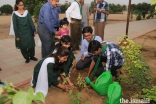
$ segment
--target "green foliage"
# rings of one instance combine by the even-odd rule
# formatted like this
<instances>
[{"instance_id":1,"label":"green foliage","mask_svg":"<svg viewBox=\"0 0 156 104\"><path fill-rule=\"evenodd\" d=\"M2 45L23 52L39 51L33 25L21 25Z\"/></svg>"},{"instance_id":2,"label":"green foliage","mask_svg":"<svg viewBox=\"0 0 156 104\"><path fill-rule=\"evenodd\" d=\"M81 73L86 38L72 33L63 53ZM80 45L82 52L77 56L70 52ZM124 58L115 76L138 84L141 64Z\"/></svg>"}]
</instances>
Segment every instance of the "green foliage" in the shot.
<instances>
[{"instance_id":1,"label":"green foliage","mask_svg":"<svg viewBox=\"0 0 156 104\"><path fill-rule=\"evenodd\" d=\"M34 95L34 90L31 88L29 88L27 92L22 91L13 86L13 85L6 82L6 84L5 82L6 86L0 86L0 104L5 104L9 101L11 101L11 103L9 104L32 104L33 101L36 102L38 101L45 102L44 95L40 92L36 93L36 95ZM2 96L2 93L7 93L7 96Z\"/></svg>"},{"instance_id":2,"label":"green foliage","mask_svg":"<svg viewBox=\"0 0 156 104\"><path fill-rule=\"evenodd\" d=\"M61 12L61 13L65 13L65 12L70 5L70 3L66 3L60 6Z\"/></svg>"},{"instance_id":3,"label":"green foliage","mask_svg":"<svg viewBox=\"0 0 156 104\"><path fill-rule=\"evenodd\" d=\"M82 104L81 100L81 96L82 97L80 92L77 92L74 96L74 94L73 90L71 90L69 91L70 97L70 104ZM84 104L90 104L88 102L84 102Z\"/></svg>"},{"instance_id":4,"label":"green foliage","mask_svg":"<svg viewBox=\"0 0 156 104\"><path fill-rule=\"evenodd\" d=\"M150 89L145 89L147 88L142 89L143 94L142 95L141 97L144 98L150 98L148 99L152 100L156 102L156 86L154 86Z\"/></svg>"},{"instance_id":5,"label":"green foliage","mask_svg":"<svg viewBox=\"0 0 156 104\"><path fill-rule=\"evenodd\" d=\"M13 9L11 5L7 4L0 7L0 9L1 13L10 14L12 13Z\"/></svg>"},{"instance_id":6,"label":"green foliage","mask_svg":"<svg viewBox=\"0 0 156 104\"><path fill-rule=\"evenodd\" d=\"M124 40L121 37L119 40L119 44L124 54L124 64L122 68L123 72L123 74L119 76L119 78L123 84L127 85L132 88L139 89L141 90L143 88L147 88L151 86L152 77L151 74L151 70L150 68L145 61L144 57L141 55L141 51L140 51L142 47L140 47L142 46L137 44L132 40L128 39L128 38Z\"/></svg>"},{"instance_id":7,"label":"green foliage","mask_svg":"<svg viewBox=\"0 0 156 104\"><path fill-rule=\"evenodd\" d=\"M43 4L40 2L38 2L38 3L35 7L33 11L34 11L33 14L35 19L38 19L39 15L40 9L41 8Z\"/></svg>"},{"instance_id":8,"label":"green foliage","mask_svg":"<svg viewBox=\"0 0 156 104\"><path fill-rule=\"evenodd\" d=\"M126 10L126 5L114 4L109 4L109 10L110 8L109 12L112 13L120 13L124 10ZM96 7L96 2L95 4L93 0L90 4L90 12L93 13L94 13L94 7Z\"/></svg>"},{"instance_id":9,"label":"green foliage","mask_svg":"<svg viewBox=\"0 0 156 104\"><path fill-rule=\"evenodd\" d=\"M93 13L94 13L94 7L96 6L93 0L90 4L90 12Z\"/></svg>"},{"instance_id":10,"label":"green foliage","mask_svg":"<svg viewBox=\"0 0 156 104\"><path fill-rule=\"evenodd\" d=\"M64 86L67 82L66 76L64 72L62 75L64 78L62 83Z\"/></svg>"},{"instance_id":11,"label":"green foliage","mask_svg":"<svg viewBox=\"0 0 156 104\"><path fill-rule=\"evenodd\" d=\"M132 9L130 12L130 18L132 21L134 12Z\"/></svg>"},{"instance_id":12,"label":"green foliage","mask_svg":"<svg viewBox=\"0 0 156 104\"><path fill-rule=\"evenodd\" d=\"M142 19L140 13L136 18L136 20L141 20Z\"/></svg>"},{"instance_id":13,"label":"green foliage","mask_svg":"<svg viewBox=\"0 0 156 104\"><path fill-rule=\"evenodd\" d=\"M77 79L77 85L79 90L82 90L83 88L88 89L85 81L81 75L80 76L80 72Z\"/></svg>"},{"instance_id":14,"label":"green foliage","mask_svg":"<svg viewBox=\"0 0 156 104\"><path fill-rule=\"evenodd\" d=\"M81 93L79 92L75 95L73 94L73 90L71 90L69 91L70 97L70 104L80 104L81 102Z\"/></svg>"},{"instance_id":15,"label":"green foliage","mask_svg":"<svg viewBox=\"0 0 156 104\"><path fill-rule=\"evenodd\" d=\"M132 4L131 5L131 11L138 12L140 12L143 19L144 17L145 19L146 13L147 15L149 11L151 14L154 10L154 6L151 6L150 4L143 2L144 3ZM138 14L137 13L137 15L138 15ZM139 16L139 18L140 18L140 17Z\"/></svg>"},{"instance_id":16,"label":"green foliage","mask_svg":"<svg viewBox=\"0 0 156 104\"><path fill-rule=\"evenodd\" d=\"M156 4L156 0L151 0L151 4L153 5Z\"/></svg>"},{"instance_id":17,"label":"green foliage","mask_svg":"<svg viewBox=\"0 0 156 104\"><path fill-rule=\"evenodd\" d=\"M32 16L35 11L34 12L34 8L35 6L40 4L41 2L43 4L47 2L47 0L23 0L26 8Z\"/></svg>"},{"instance_id":18,"label":"green foliage","mask_svg":"<svg viewBox=\"0 0 156 104\"><path fill-rule=\"evenodd\" d=\"M149 19L154 17L154 13L151 13L145 18Z\"/></svg>"},{"instance_id":19,"label":"green foliage","mask_svg":"<svg viewBox=\"0 0 156 104\"><path fill-rule=\"evenodd\" d=\"M117 4L109 4L110 11L109 9L110 13L121 13L124 9L125 11L125 5L121 6L123 5Z\"/></svg>"}]
</instances>

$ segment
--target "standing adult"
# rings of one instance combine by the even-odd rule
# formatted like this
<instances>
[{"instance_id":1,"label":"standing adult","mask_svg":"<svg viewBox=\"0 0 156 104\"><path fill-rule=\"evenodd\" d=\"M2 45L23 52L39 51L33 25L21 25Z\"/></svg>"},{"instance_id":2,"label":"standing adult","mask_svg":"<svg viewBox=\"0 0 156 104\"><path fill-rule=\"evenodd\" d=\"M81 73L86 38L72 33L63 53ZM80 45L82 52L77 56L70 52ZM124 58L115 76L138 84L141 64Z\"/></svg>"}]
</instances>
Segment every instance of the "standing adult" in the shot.
<instances>
[{"instance_id":1,"label":"standing adult","mask_svg":"<svg viewBox=\"0 0 156 104\"><path fill-rule=\"evenodd\" d=\"M21 50L21 52L23 56L26 60L25 63L29 63L30 59L35 61L39 60L35 57L34 58L35 52L35 47L34 34L36 34L36 30L34 24L30 15L28 11L24 9L24 4L22 0L16 0L15 6L14 9L15 10L12 16L13 28L15 35L15 39L16 47Z\"/></svg>"},{"instance_id":2,"label":"standing adult","mask_svg":"<svg viewBox=\"0 0 156 104\"><path fill-rule=\"evenodd\" d=\"M82 10L81 1L83 0L75 0L66 11L66 15L67 19L70 24L70 33L72 40L72 49L75 50L79 50L79 46L81 38L81 33L82 29L81 24L82 14Z\"/></svg>"},{"instance_id":3,"label":"standing adult","mask_svg":"<svg viewBox=\"0 0 156 104\"><path fill-rule=\"evenodd\" d=\"M101 37L94 35L93 34L93 29L89 26L85 26L87 27L84 27L82 31L84 38L82 42L81 50L79 56L79 61L77 62L76 67L77 70L81 70L90 66L92 59L91 61L92 55L89 54L87 50L88 50L88 46L90 41L95 40L100 41L98 42L102 42L102 41Z\"/></svg>"},{"instance_id":4,"label":"standing adult","mask_svg":"<svg viewBox=\"0 0 156 104\"><path fill-rule=\"evenodd\" d=\"M58 29L59 25L59 10L57 6L59 2L59 0L50 0L42 6L40 10L39 18L38 27L38 32L42 45L42 58L48 57L46 56L49 55L54 48L54 35L59 35L59 33L57 29Z\"/></svg>"},{"instance_id":5,"label":"standing adult","mask_svg":"<svg viewBox=\"0 0 156 104\"><path fill-rule=\"evenodd\" d=\"M95 25L95 34L101 37L103 41L104 39L104 30L107 19L107 17L109 13L109 6L107 2L103 0L97 0L97 4L95 9L94 7L95 12L96 10L95 15L95 21L94 19Z\"/></svg>"},{"instance_id":6,"label":"standing adult","mask_svg":"<svg viewBox=\"0 0 156 104\"><path fill-rule=\"evenodd\" d=\"M81 22L82 26L82 29L87 26L89 25L89 14L90 16L89 11L89 5L84 3L84 0L82 0L81 4L82 6L82 18ZM79 42L82 42L83 38L83 33L81 36L81 41Z\"/></svg>"},{"instance_id":7,"label":"standing adult","mask_svg":"<svg viewBox=\"0 0 156 104\"><path fill-rule=\"evenodd\" d=\"M82 28L83 28L89 25L89 14L90 16L89 11L89 5L84 3L84 0L82 0L81 4L82 6L82 18L81 22L82 24Z\"/></svg>"}]
</instances>

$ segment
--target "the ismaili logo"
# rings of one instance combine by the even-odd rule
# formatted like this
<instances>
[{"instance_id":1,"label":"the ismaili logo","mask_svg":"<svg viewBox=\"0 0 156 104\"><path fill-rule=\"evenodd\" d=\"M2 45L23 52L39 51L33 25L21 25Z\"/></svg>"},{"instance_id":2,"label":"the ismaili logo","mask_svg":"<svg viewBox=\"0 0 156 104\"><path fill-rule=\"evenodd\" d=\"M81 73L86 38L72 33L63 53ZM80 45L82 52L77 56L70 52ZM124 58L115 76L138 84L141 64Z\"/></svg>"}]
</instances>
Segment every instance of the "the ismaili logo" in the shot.
<instances>
[{"instance_id":1,"label":"the ismaili logo","mask_svg":"<svg viewBox=\"0 0 156 104\"><path fill-rule=\"evenodd\" d=\"M145 104L150 103L150 99L148 98L140 99L136 99L132 98L128 99L121 98L120 101L120 103L125 104L123 103L127 104L125 103L132 103L130 104L136 103L136 104L140 103L144 104L143 103Z\"/></svg>"}]
</instances>

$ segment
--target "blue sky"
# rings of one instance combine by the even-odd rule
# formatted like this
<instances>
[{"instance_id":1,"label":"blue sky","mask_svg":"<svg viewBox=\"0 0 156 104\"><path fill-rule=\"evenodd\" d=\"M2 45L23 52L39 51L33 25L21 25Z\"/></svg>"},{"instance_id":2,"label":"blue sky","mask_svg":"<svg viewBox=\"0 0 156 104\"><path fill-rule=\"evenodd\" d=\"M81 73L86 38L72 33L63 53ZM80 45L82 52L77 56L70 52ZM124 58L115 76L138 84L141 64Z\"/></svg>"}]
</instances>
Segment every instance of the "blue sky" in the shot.
<instances>
[{"instance_id":1,"label":"blue sky","mask_svg":"<svg viewBox=\"0 0 156 104\"><path fill-rule=\"evenodd\" d=\"M126 4L127 5L129 1L130 0L104 0L107 1L109 3L122 4ZM5 4L9 4L13 6L14 6L15 2L15 0L0 0L0 6L4 5ZM152 1L150 0L132 0L133 5L135 2L135 4L144 2L149 3ZM94 0L85 0L86 3L89 3ZM63 4L65 0L60 0L60 3ZM67 0L70 2L75 1L73 0Z\"/></svg>"}]
</instances>

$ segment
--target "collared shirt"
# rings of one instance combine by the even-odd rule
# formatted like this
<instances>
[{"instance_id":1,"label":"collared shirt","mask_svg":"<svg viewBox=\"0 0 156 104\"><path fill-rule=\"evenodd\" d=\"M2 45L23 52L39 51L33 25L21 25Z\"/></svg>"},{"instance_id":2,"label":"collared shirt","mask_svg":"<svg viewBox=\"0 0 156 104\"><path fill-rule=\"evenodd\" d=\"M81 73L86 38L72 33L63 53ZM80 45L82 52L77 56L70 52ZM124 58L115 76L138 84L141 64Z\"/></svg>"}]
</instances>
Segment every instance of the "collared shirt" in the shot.
<instances>
[{"instance_id":1,"label":"collared shirt","mask_svg":"<svg viewBox=\"0 0 156 104\"><path fill-rule=\"evenodd\" d=\"M107 20L107 14L99 12L96 11L95 16L95 21L93 22L106 22ZM97 3L97 6L96 7L101 9L99 10L104 10L109 11L109 6L107 2L103 0L102 3Z\"/></svg>"},{"instance_id":2,"label":"collared shirt","mask_svg":"<svg viewBox=\"0 0 156 104\"><path fill-rule=\"evenodd\" d=\"M82 7L82 18L81 22L88 22L89 18L89 14L90 16L89 11L89 5L87 4L83 4Z\"/></svg>"},{"instance_id":3,"label":"collared shirt","mask_svg":"<svg viewBox=\"0 0 156 104\"><path fill-rule=\"evenodd\" d=\"M82 55L83 54L85 55L83 56L89 57L90 55L88 52L88 48L89 42L85 39L83 39L81 47L81 49L78 60L80 60ZM98 40L96 41L102 42L102 41L101 37L95 35L93 36L94 39L94 36L96 37L95 38L94 40Z\"/></svg>"},{"instance_id":4,"label":"collared shirt","mask_svg":"<svg viewBox=\"0 0 156 104\"><path fill-rule=\"evenodd\" d=\"M77 19L81 20L82 19L82 15L80 13L80 5L79 7L80 3L79 5L75 0L70 6L70 8L69 6L67 10L66 11L66 15L68 22L71 22L71 18Z\"/></svg>"},{"instance_id":5,"label":"collared shirt","mask_svg":"<svg viewBox=\"0 0 156 104\"><path fill-rule=\"evenodd\" d=\"M59 21L60 23L59 17L59 13L60 9L57 7L53 7L51 3L49 2L48 2L44 4L40 10L39 18L39 22L45 25L49 32L51 33L55 33L56 31L55 27L59 27Z\"/></svg>"},{"instance_id":6,"label":"collared shirt","mask_svg":"<svg viewBox=\"0 0 156 104\"><path fill-rule=\"evenodd\" d=\"M101 58L103 57L107 57L106 66L104 70L110 70L113 64L113 66L122 66L124 62L123 56L123 52L121 51L120 47L113 43L109 42L107 42L104 41L100 43L106 42L104 43L108 44L108 46L106 50L102 55Z\"/></svg>"}]
</instances>

